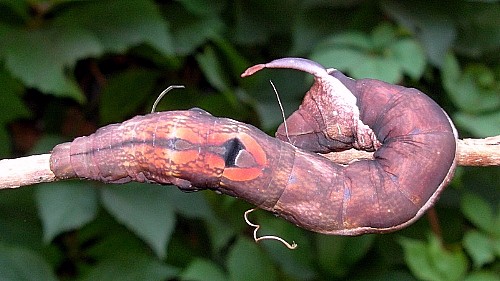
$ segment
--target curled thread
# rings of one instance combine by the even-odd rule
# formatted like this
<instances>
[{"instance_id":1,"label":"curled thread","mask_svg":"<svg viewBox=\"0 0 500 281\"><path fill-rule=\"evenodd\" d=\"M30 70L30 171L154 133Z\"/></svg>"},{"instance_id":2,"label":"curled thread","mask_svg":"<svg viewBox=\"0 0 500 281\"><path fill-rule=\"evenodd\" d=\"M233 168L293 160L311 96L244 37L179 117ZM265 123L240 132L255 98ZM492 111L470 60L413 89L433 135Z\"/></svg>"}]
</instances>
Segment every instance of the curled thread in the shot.
<instances>
[{"instance_id":1,"label":"curled thread","mask_svg":"<svg viewBox=\"0 0 500 281\"><path fill-rule=\"evenodd\" d=\"M186 88L182 85L172 85L166 88L166 89L162 91L155 101L152 107L151 113L154 113L155 111L155 109L160 100L162 99L164 95L170 91L170 90L175 89Z\"/></svg>"},{"instance_id":2,"label":"curled thread","mask_svg":"<svg viewBox=\"0 0 500 281\"><path fill-rule=\"evenodd\" d=\"M258 208L252 208L254 209L247 210L244 214L244 218L246 223L250 226L254 227L253 237L256 243L262 240L275 240L279 241L285 245L288 248L292 250L297 248L298 245L293 241L292 240L292 244L289 244L288 242L281 238L273 235L257 237L257 231L259 230L260 226L261 225L251 223L248 218L248 214L256 210Z\"/></svg>"},{"instance_id":3,"label":"curled thread","mask_svg":"<svg viewBox=\"0 0 500 281\"><path fill-rule=\"evenodd\" d=\"M288 131L288 128L284 111L284 109L281 102L279 95L275 86L271 80L269 81L272 86L273 89L276 95L277 99L282 115L283 121L284 119L283 125L284 123L285 133L287 138L290 144L291 143L293 142L290 139Z\"/></svg>"}]
</instances>

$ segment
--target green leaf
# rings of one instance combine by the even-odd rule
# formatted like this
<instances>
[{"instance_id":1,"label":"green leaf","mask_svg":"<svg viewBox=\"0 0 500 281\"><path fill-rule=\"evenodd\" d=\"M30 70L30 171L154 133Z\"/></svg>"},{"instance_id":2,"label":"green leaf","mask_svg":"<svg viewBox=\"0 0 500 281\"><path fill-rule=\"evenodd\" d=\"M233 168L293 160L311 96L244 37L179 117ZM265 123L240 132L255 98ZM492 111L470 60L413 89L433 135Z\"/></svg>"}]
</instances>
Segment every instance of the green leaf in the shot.
<instances>
[{"instance_id":1,"label":"green leaf","mask_svg":"<svg viewBox=\"0 0 500 281\"><path fill-rule=\"evenodd\" d=\"M241 79L240 75L250 64L248 60L240 53L238 49L229 42L223 38L217 37L213 38L213 42L218 48L228 62L229 71L228 69L229 74L236 79Z\"/></svg>"},{"instance_id":2,"label":"green leaf","mask_svg":"<svg viewBox=\"0 0 500 281\"><path fill-rule=\"evenodd\" d=\"M271 281L273 280L277 280L277 274L275 268L267 255L265 255L255 242L249 240L244 238L239 238L228 254L227 267L229 273L230 279L234 281L267 280Z\"/></svg>"},{"instance_id":3,"label":"green leaf","mask_svg":"<svg viewBox=\"0 0 500 281\"><path fill-rule=\"evenodd\" d=\"M36 88L43 92L54 94L60 96L70 97L80 102L84 100L83 94L74 80L71 76L66 74L66 69L74 66L77 60L88 57L100 55L102 52L101 46L97 40L92 34L85 30L66 26L51 25L43 28L29 31L25 30L12 30L8 36L12 39L1 42L5 51L5 67L15 76L21 80L26 86Z\"/></svg>"},{"instance_id":4,"label":"green leaf","mask_svg":"<svg viewBox=\"0 0 500 281\"><path fill-rule=\"evenodd\" d=\"M330 49L324 48L314 51L311 56L311 60L313 60L328 68L332 67L338 69L342 71L349 71L352 66L363 64L365 57L362 53L357 50L349 48L343 47L333 48Z\"/></svg>"},{"instance_id":5,"label":"green leaf","mask_svg":"<svg viewBox=\"0 0 500 281\"><path fill-rule=\"evenodd\" d=\"M87 1L77 6L67 10L54 20L56 23L74 28L84 28L96 36L105 52L122 53L130 48L143 43L147 43L161 52L165 55L173 55L173 41L170 35L167 24L162 17L158 8L152 1L118 0L111 0L109 1Z\"/></svg>"},{"instance_id":6,"label":"green leaf","mask_svg":"<svg viewBox=\"0 0 500 281\"><path fill-rule=\"evenodd\" d=\"M442 280L442 278L438 278L435 273L435 270L429 259L427 251L427 246L425 242L406 238L402 238L400 241L403 247L405 254L405 260L410 269L414 274L414 275L420 279L427 280Z\"/></svg>"},{"instance_id":7,"label":"green leaf","mask_svg":"<svg viewBox=\"0 0 500 281\"><path fill-rule=\"evenodd\" d=\"M458 82L462 74L459 62L455 56L452 52L448 52L444 58L444 62L441 69L441 73L443 81L444 87L449 91L453 89L455 84Z\"/></svg>"},{"instance_id":8,"label":"green leaf","mask_svg":"<svg viewBox=\"0 0 500 281\"><path fill-rule=\"evenodd\" d=\"M176 213L188 218L195 218L204 219L208 221L216 218L205 198L203 192L189 193L183 192L174 186L170 187L163 187L167 190L163 191L168 197L168 199L174 209Z\"/></svg>"},{"instance_id":9,"label":"green leaf","mask_svg":"<svg viewBox=\"0 0 500 281\"><path fill-rule=\"evenodd\" d=\"M333 276L338 277L344 277L355 268L355 264L363 258L369 250L374 241L375 235L368 235L356 237L326 236L324 235L317 235L317 248L316 250L321 268ZM333 264L336 266L331 266Z\"/></svg>"},{"instance_id":10,"label":"green leaf","mask_svg":"<svg viewBox=\"0 0 500 281\"><path fill-rule=\"evenodd\" d=\"M3 107L2 114L0 114L0 143L5 144L0 147L0 156L6 156L11 153L8 144L10 141L10 137L6 127L7 124L18 118L28 117L30 115L28 110L22 100L20 95L23 90L23 86L19 81L15 79L0 65L0 103Z\"/></svg>"},{"instance_id":11,"label":"green leaf","mask_svg":"<svg viewBox=\"0 0 500 281\"><path fill-rule=\"evenodd\" d=\"M463 213L467 219L471 221L474 225L484 231L489 232L493 231L494 227L494 217L493 208L484 200L480 197L471 193L465 193L461 201L461 208Z\"/></svg>"},{"instance_id":12,"label":"green leaf","mask_svg":"<svg viewBox=\"0 0 500 281\"><path fill-rule=\"evenodd\" d=\"M467 270L468 265L468 261L464 254L460 248L448 250L444 248L440 241L435 236L431 236L429 244L428 252L438 274L443 276L447 280L462 280Z\"/></svg>"},{"instance_id":13,"label":"green leaf","mask_svg":"<svg viewBox=\"0 0 500 281\"><path fill-rule=\"evenodd\" d=\"M311 59L318 62L326 67L333 67L349 73L355 79L370 78L381 80L390 83L399 83L404 72L414 79L419 79L424 70L426 62L425 55L419 45L413 40L409 38L398 38L393 26L383 23L373 31L371 38L367 35L357 32L348 32L335 35L323 41L315 51L311 54Z\"/></svg>"},{"instance_id":14,"label":"green leaf","mask_svg":"<svg viewBox=\"0 0 500 281\"><path fill-rule=\"evenodd\" d=\"M476 84L481 88L486 89L494 87L496 83L495 79L495 75L494 71L487 66L483 64L471 64L466 68L465 72L470 74L473 78Z\"/></svg>"},{"instance_id":15,"label":"green leaf","mask_svg":"<svg viewBox=\"0 0 500 281\"><path fill-rule=\"evenodd\" d=\"M468 76L469 77L463 76L453 87L447 91L450 98L456 106L466 112L470 112L474 113L484 111L479 107L482 107L481 104L488 106L492 103L489 101L485 101L480 99L481 94L473 81L472 77Z\"/></svg>"},{"instance_id":16,"label":"green leaf","mask_svg":"<svg viewBox=\"0 0 500 281\"><path fill-rule=\"evenodd\" d=\"M212 47L208 46L204 48L204 52L196 55L196 59L203 73L211 85L216 89L221 92L227 91L230 86L228 79L227 80L228 74L224 70L224 68L220 61L217 57Z\"/></svg>"},{"instance_id":17,"label":"green leaf","mask_svg":"<svg viewBox=\"0 0 500 281\"><path fill-rule=\"evenodd\" d=\"M500 237L500 203L497 207L497 214L495 220L494 218L493 227L493 235L495 235L495 237ZM497 253L499 257L500 255L500 238L497 245Z\"/></svg>"},{"instance_id":18,"label":"green leaf","mask_svg":"<svg viewBox=\"0 0 500 281\"><path fill-rule=\"evenodd\" d=\"M180 276L180 280L193 281L225 281L229 279L227 277L221 268L216 264L211 261L203 259L197 258L191 262Z\"/></svg>"},{"instance_id":19,"label":"green leaf","mask_svg":"<svg viewBox=\"0 0 500 281\"><path fill-rule=\"evenodd\" d=\"M43 225L44 231L44 241L48 244L54 237L63 232L81 227L90 221L93 220L97 212L97 195L95 190L87 182L63 182L46 184L38 187L36 191L36 199L38 208Z\"/></svg>"},{"instance_id":20,"label":"green leaf","mask_svg":"<svg viewBox=\"0 0 500 281\"><path fill-rule=\"evenodd\" d=\"M411 275L408 271L396 270L392 270L390 271L384 271L383 274L375 275L371 274L370 273L368 278L361 279L361 280L372 281L387 281L391 280L404 281L415 281L416 279L415 277Z\"/></svg>"},{"instance_id":21,"label":"green leaf","mask_svg":"<svg viewBox=\"0 0 500 281\"><path fill-rule=\"evenodd\" d=\"M53 281L57 280L48 263L40 256L36 253L30 250L24 248L9 246L0 243L0 275L2 280L7 281L27 281L31 280L36 281L40 280Z\"/></svg>"},{"instance_id":22,"label":"green leaf","mask_svg":"<svg viewBox=\"0 0 500 281\"><path fill-rule=\"evenodd\" d=\"M387 23L382 23L373 30L371 36L373 48L376 50L382 50L388 47L393 44L396 40L396 35L393 26Z\"/></svg>"},{"instance_id":23,"label":"green leaf","mask_svg":"<svg viewBox=\"0 0 500 281\"><path fill-rule=\"evenodd\" d=\"M211 46L205 47L204 52L196 55L196 59L203 73L207 79L210 84L216 89L223 94L226 99L231 105L232 108L239 108L239 103L231 88L229 79L230 75L226 69L227 67L221 63L221 59L217 55Z\"/></svg>"},{"instance_id":24,"label":"green leaf","mask_svg":"<svg viewBox=\"0 0 500 281\"><path fill-rule=\"evenodd\" d=\"M226 2L222 0L179 0L180 3L189 11L194 14L199 15L204 15L215 14L219 13L223 10L226 5Z\"/></svg>"},{"instance_id":25,"label":"green leaf","mask_svg":"<svg viewBox=\"0 0 500 281\"><path fill-rule=\"evenodd\" d=\"M447 14L449 9L448 5L443 5L438 1L402 1L386 0L381 3L382 8L388 15L393 17L402 25L411 30L421 43L425 50L430 62L434 65L441 67L444 61L445 55L452 46L457 34L456 26L451 18Z\"/></svg>"},{"instance_id":26,"label":"green leaf","mask_svg":"<svg viewBox=\"0 0 500 281\"><path fill-rule=\"evenodd\" d=\"M485 137L497 135L500 130L500 111L499 111L488 114L474 115L460 112L453 115L453 119L457 127L462 128L470 132L477 137Z\"/></svg>"},{"instance_id":27,"label":"green leaf","mask_svg":"<svg viewBox=\"0 0 500 281\"><path fill-rule=\"evenodd\" d=\"M292 251L279 242L274 240L267 240L259 241L259 245L263 246L268 254L281 269L285 273L299 280L313 280L315 276L313 261L316 257L313 253L314 249L304 231L293 224L269 214L259 212L255 215L250 215L250 221L262 225L258 232L258 236L273 235L282 238L290 243L294 242L298 245L297 249Z\"/></svg>"},{"instance_id":28,"label":"green leaf","mask_svg":"<svg viewBox=\"0 0 500 281\"><path fill-rule=\"evenodd\" d=\"M390 46L390 50L396 62L398 63L405 73L409 75L412 79L417 80L421 77L425 69L426 63L426 59L425 54L423 50L418 43L413 40L409 39L404 39L396 42Z\"/></svg>"},{"instance_id":29,"label":"green leaf","mask_svg":"<svg viewBox=\"0 0 500 281\"><path fill-rule=\"evenodd\" d=\"M401 69L397 62L391 58L369 57L365 57L363 64L356 65L352 66L351 73L354 78L358 79L365 78L369 78L376 79L390 83L396 83L400 81L402 77Z\"/></svg>"},{"instance_id":30,"label":"green leaf","mask_svg":"<svg viewBox=\"0 0 500 281\"><path fill-rule=\"evenodd\" d=\"M167 187L135 183L129 184L117 187L106 186L101 192L101 197L103 205L118 221L126 226L148 244L159 257L165 257L167 245L175 226L175 215L168 196L169 192L164 191Z\"/></svg>"},{"instance_id":31,"label":"green leaf","mask_svg":"<svg viewBox=\"0 0 500 281\"><path fill-rule=\"evenodd\" d=\"M463 244L465 249L471 257L476 268L480 268L484 265L491 262L495 260L495 254L494 250L493 243L489 237L482 233L475 231L468 231L464 236L463 240Z\"/></svg>"},{"instance_id":32,"label":"green leaf","mask_svg":"<svg viewBox=\"0 0 500 281\"><path fill-rule=\"evenodd\" d=\"M318 5L318 7L304 7L297 16L291 31L293 43L290 53L293 56L300 56L303 54L309 54L317 47L319 42L333 34L344 31L346 22L354 18L343 10L332 7L326 7L323 5ZM304 2L304 4L309 3L315 5L311 2ZM328 20L324 21L326 17Z\"/></svg>"},{"instance_id":33,"label":"green leaf","mask_svg":"<svg viewBox=\"0 0 500 281\"><path fill-rule=\"evenodd\" d=\"M500 108L500 97L496 89L482 89L476 80L467 69L462 77L451 91L448 91L449 96L456 106L462 109L463 111L471 113L480 113L494 110Z\"/></svg>"},{"instance_id":34,"label":"green leaf","mask_svg":"<svg viewBox=\"0 0 500 281\"><path fill-rule=\"evenodd\" d=\"M100 115L102 124L107 124L115 122L120 122L127 118L136 111L139 106L145 102L152 92L160 74L158 72L141 69L131 69L113 76L109 79L107 84L103 90L101 97Z\"/></svg>"},{"instance_id":35,"label":"green leaf","mask_svg":"<svg viewBox=\"0 0 500 281\"><path fill-rule=\"evenodd\" d=\"M178 269L164 264L154 258L141 254L134 254L118 255L113 258L102 261L92 268L81 280L110 280L133 281L139 280L146 281L169 280L177 276Z\"/></svg>"},{"instance_id":36,"label":"green leaf","mask_svg":"<svg viewBox=\"0 0 500 281\"><path fill-rule=\"evenodd\" d=\"M219 251L225 248L229 243L235 236L237 231L236 229L230 227L226 221L222 221L220 218L216 218L210 220L206 222L208 235L211 242L211 246L215 251Z\"/></svg>"},{"instance_id":37,"label":"green leaf","mask_svg":"<svg viewBox=\"0 0 500 281\"><path fill-rule=\"evenodd\" d=\"M500 108L500 95L497 94L500 89L500 83L495 81L493 71L483 65L470 65L465 68L463 72L460 70L460 66L457 59L450 52L446 57L442 70L443 84L450 98L456 106L465 112L472 113L480 113L489 111L493 111Z\"/></svg>"},{"instance_id":38,"label":"green leaf","mask_svg":"<svg viewBox=\"0 0 500 281\"><path fill-rule=\"evenodd\" d=\"M19 188L8 190L3 190L0 199L0 243L6 243L20 245L34 249L41 248L41 238L43 235L43 230L38 217L38 212L34 200L35 188L26 187L28 188Z\"/></svg>"},{"instance_id":39,"label":"green leaf","mask_svg":"<svg viewBox=\"0 0 500 281\"><path fill-rule=\"evenodd\" d=\"M500 281L500 279L499 275L495 272L483 271L479 271L481 272L473 272L468 275L464 280L465 281Z\"/></svg>"},{"instance_id":40,"label":"green leaf","mask_svg":"<svg viewBox=\"0 0 500 281\"><path fill-rule=\"evenodd\" d=\"M143 255L152 253L150 247L136 235L124 226L119 224L108 212L100 212L96 219L82 228L78 230L78 241L85 249L85 254L97 261L112 259L118 256L137 254Z\"/></svg>"},{"instance_id":41,"label":"green leaf","mask_svg":"<svg viewBox=\"0 0 500 281\"><path fill-rule=\"evenodd\" d=\"M497 257L500 257L500 239L497 239L493 241L493 246L495 253ZM498 227L497 229L499 229Z\"/></svg>"},{"instance_id":42,"label":"green leaf","mask_svg":"<svg viewBox=\"0 0 500 281\"><path fill-rule=\"evenodd\" d=\"M195 49L202 45L208 40L219 36L222 32L225 26L219 17L215 14L210 14L203 16L196 16L187 12L183 7L176 5L172 5L169 9L168 13L165 15L168 21L175 24L175 29L172 30L172 35L176 54L182 56L186 56L195 52Z\"/></svg>"},{"instance_id":43,"label":"green leaf","mask_svg":"<svg viewBox=\"0 0 500 281\"><path fill-rule=\"evenodd\" d=\"M231 15L233 19L230 28L232 28L230 32L232 41L239 45L256 46L260 44L267 44L272 41L272 47L279 49L282 44L281 40L274 40L271 36L275 34L281 36L289 32L291 24L294 22L294 17L298 14L296 11L299 6L297 0L290 0L286 1L280 0L252 0L248 1L242 1L234 2L234 7ZM280 50L282 53L286 51ZM284 37L278 37L279 39Z\"/></svg>"},{"instance_id":44,"label":"green leaf","mask_svg":"<svg viewBox=\"0 0 500 281\"><path fill-rule=\"evenodd\" d=\"M460 31L457 39L454 43L455 49L466 56L475 58L488 57L488 53L495 53L498 49L498 42L500 42L500 23L498 15L500 12L500 5L498 5L498 0L479 0L475 1L466 1L461 3L463 8L457 8L462 12L458 15L460 24Z\"/></svg>"},{"instance_id":45,"label":"green leaf","mask_svg":"<svg viewBox=\"0 0 500 281\"><path fill-rule=\"evenodd\" d=\"M425 280L448 281L462 280L464 277L467 270L467 260L464 254L459 249L453 250L448 250L443 248L438 239L434 236L430 236L430 240L428 243L418 240L406 238L401 238L400 242L404 250L406 263L412 272L417 278Z\"/></svg>"},{"instance_id":46,"label":"green leaf","mask_svg":"<svg viewBox=\"0 0 500 281\"><path fill-rule=\"evenodd\" d=\"M1 20L12 23L13 21L17 20L16 17L20 18L19 19L24 21L28 19L30 15L29 14L29 2L27 1L11 0L1 0L0 3L0 10L4 9L6 9L1 6L5 6L8 7L7 15L3 15ZM5 11L1 11L4 12L5 14Z\"/></svg>"},{"instance_id":47,"label":"green leaf","mask_svg":"<svg viewBox=\"0 0 500 281\"><path fill-rule=\"evenodd\" d=\"M64 142L68 140L62 137L63 136L49 135L42 135L41 137L36 143L29 153L30 154L39 154L50 153L50 152L55 146Z\"/></svg>"},{"instance_id":48,"label":"green leaf","mask_svg":"<svg viewBox=\"0 0 500 281\"><path fill-rule=\"evenodd\" d=\"M326 46L333 47L343 47L348 48L353 50L364 51L371 51L374 47L373 42L369 36L360 32L347 32L343 33L337 34L329 38L325 39L323 43L319 46L326 47Z\"/></svg>"}]
</instances>

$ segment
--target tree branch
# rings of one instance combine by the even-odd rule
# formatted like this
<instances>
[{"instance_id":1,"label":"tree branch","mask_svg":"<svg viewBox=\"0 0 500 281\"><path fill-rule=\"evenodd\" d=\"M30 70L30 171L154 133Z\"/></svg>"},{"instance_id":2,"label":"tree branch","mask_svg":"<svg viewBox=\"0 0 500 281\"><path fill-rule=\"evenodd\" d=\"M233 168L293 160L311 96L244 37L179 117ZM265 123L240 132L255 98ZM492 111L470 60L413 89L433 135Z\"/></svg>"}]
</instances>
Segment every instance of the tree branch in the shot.
<instances>
[{"instance_id":1,"label":"tree branch","mask_svg":"<svg viewBox=\"0 0 500 281\"><path fill-rule=\"evenodd\" d=\"M46 182L52 182L56 180L56 177L50 169L50 154L44 154L40 155L35 155L13 159L6 159L0 160L0 189L8 188L12 188Z\"/></svg>"},{"instance_id":2,"label":"tree branch","mask_svg":"<svg viewBox=\"0 0 500 281\"><path fill-rule=\"evenodd\" d=\"M458 164L462 166L500 166L500 135L498 136L490 137L483 139L469 139L459 140L458 153Z\"/></svg>"},{"instance_id":3,"label":"tree branch","mask_svg":"<svg viewBox=\"0 0 500 281\"><path fill-rule=\"evenodd\" d=\"M458 166L500 166L500 135L492 137L488 137L483 139L459 139L457 143L458 157ZM373 159L373 154L374 153L352 149L347 151L325 154L324 156L337 163L342 164L347 164L353 161L363 159Z\"/></svg>"},{"instance_id":4,"label":"tree branch","mask_svg":"<svg viewBox=\"0 0 500 281\"><path fill-rule=\"evenodd\" d=\"M58 180L50 169L50 154L43 154L11 159L6 159L0 160L0 189L13 188L47 182L52 182ZM458 166L500 166L500 135L481 139L468 139L458 140ZM347 164L355 160L368 159L373 159L373 153L351 149L347 151L327 154L324 156L337 163L342 164Z\"/></svg>"}]
</instances>

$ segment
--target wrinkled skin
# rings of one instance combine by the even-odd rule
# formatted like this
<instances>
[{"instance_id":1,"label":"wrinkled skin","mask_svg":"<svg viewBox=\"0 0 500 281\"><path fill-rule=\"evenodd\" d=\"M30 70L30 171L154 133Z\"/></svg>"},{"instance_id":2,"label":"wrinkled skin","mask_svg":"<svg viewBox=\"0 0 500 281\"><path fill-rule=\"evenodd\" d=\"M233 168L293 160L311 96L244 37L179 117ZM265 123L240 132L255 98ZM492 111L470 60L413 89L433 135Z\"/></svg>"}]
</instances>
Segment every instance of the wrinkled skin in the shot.
<instances>
[{"instance_id":1,"label":"wrinkled skin","mask_svg":"<svg viewBox=\"0 0 500 281\"><path fill-rule=\"evenodd\" d=\"M311 73L315 78L315 83L307 93L301 106L287 121L289 136L281 125L275 139L252 126L229 119L214 117L200 109L156 113L135 117L125 122L100 128L95 134L56 146L51 155L51 170L61 179L77 177L113 183L122 183L131 181L173 184L186 191L210 189L240 198L278 215L308 230L328 234L351 235L390 232L411 224L433 205L452 176L456 165L456 132L445 112L431 99L419 91L370 79L354 80L333 69L325 69L315 62L298 58L286 58L249 68L242 76L249 76L264 68L291 68ZM338 165L315 153L345 150L355 148L375 152L373 160L362 160L346 165Z\"/></svg>"}]
</instances>

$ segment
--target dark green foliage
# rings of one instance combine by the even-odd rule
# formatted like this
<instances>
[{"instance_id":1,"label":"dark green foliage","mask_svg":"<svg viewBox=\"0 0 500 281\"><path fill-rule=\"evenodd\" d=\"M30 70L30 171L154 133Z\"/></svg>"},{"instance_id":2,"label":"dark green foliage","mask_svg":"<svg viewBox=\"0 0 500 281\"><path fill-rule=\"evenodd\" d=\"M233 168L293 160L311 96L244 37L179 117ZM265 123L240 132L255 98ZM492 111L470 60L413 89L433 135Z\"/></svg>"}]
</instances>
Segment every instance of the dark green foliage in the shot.
<instances>
[{"instance_id":1,"label":"dark green foliage","mask_svg":"<svg viewBox=\"0 0 500 281\"><path fill-rule=\"evenodd\" d=\"M496 1L323 1L253 0L249 1L203 0L160 1L132 0L86 1L44 1L0 0L0 156L7 157L47 152L57 143L92 132L99 126L149 112L157 94L170 85L185 85L187 89L177 89L167 94L157 107L158 111L200 107L214 114L254 124L272 134L282 119L269 79L277 86L287 115L296 109L311 80L301 73L284 70L267 70L245 80L238 77L246 67L284 56L300 56L314 59L328 67L337 68L356 78L370 77L421 89L443 106L455 122L462 138L498 135L500 130L500 3ZM252 242L252 230L243 222L243 212L252 207L240 200L207 192L184 194L175 188L141 184L109 185L83 181L71 181L0 191L0 280L379 280L500 280L500 170L493 168L461 168L435 208L439 221L432 232L427 216L398 233L355 237L336 237L309 233L262 211L250 214L250 220L263 225L259 235L276 235L297 243L299 248L292 252L276 241Z\"/></svg>"}]
</instances>

